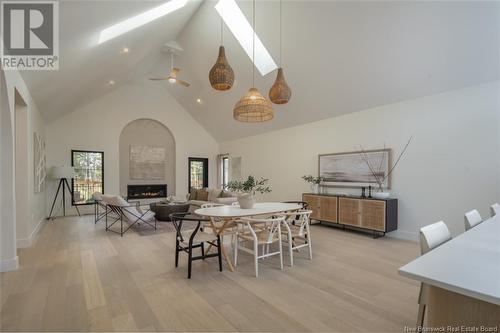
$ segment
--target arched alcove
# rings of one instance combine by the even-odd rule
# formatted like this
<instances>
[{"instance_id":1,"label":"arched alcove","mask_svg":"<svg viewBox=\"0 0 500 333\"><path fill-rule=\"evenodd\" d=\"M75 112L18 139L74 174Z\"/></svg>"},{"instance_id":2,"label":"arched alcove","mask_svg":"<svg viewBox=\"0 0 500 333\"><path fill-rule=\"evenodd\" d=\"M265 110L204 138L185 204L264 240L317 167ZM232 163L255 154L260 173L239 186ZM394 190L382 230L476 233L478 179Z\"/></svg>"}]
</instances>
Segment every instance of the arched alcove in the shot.
<instances>
[{"instance_id":1,"label":"arched alcove","mask_svg":"<svg viewBox=\"0 0 500 333\"><path fill-rule=\"evenodd\" d=\"M124 196L127 194L127 185L152 184L167 184L168 195L175 194L175 140L173 135L169 129L163 124L158 121L151 119L136 119L125 126L121 132L119 140L119 148L120 194ZM138 179L131 174L131 167L130 152L132 146L138 146L147 147L155 149L160 148L160 151L164 151L165 161L165 168L163 180L156 177Z\"/></svg>"},{"instance_id":2,"label":"arched alcove","mask_svg":"<svg viewBox=\"0 0 500 333\"><path fill-rule=\"evenodd\" d=\"M17 268L16 231L15 199L14 176L14 139L13 124L6 88L4 73L0 71L0 101L1 103L0 108L1 112L0 119L0 152L1 156L0 163L0 184L1 188L0 203L0 271L12 270Z\"/></svg>"}]
</instances>

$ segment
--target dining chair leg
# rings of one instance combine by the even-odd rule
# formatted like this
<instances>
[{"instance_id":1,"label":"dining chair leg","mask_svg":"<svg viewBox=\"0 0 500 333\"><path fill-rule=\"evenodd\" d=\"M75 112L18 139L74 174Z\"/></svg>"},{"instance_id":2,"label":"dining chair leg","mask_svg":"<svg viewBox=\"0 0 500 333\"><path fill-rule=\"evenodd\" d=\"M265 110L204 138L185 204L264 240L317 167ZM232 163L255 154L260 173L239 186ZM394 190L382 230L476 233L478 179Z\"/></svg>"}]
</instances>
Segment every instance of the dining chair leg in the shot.
<instances>
[{"instance_id":1,"label":"dining chair leg","mask_svg":"<svg viewBox=\"0 0 500 333\"><path fill-rule=\"evenodd\" d=\"M234 246L234 267L238 266L237 265L238 248L238 238L236 234L236 238Z\"/></svg>"},{"instance_id":2,"label":"dining chair leg","mask_svg":"<svg viewBox=\"0 0 500 333\"><path fill-rule=\"evenodd\" d=\"M279 249L280 267L282 271L284 269L283 264L283 256L282 245L282 241L281 228L279 223L278 226L278 241Z\"/></svg>"},{"instance_id":3,"label":"dining chair leg","mask_svg":"<svg viewBox=\"0 0 500 333\"><path fill-rule=\"evenodd\" d=\"M292 242L290 234L288 234L287 237L287 243L289 252L290 260L290 265L292 268L294 264L293 259L293 251Z\"/></svg>"},{"instance_id":4,"label":"dining chair leg","mask_svg":"<svg viewBox=\"0 0 500 333\"><path fill-rule=\"evenodd\" d=\"M258 277L258 244L257 239L254 239L254 258L255 272L255 276Z\"/></svg>"},{"instance_id":5,"label":"dining chair leg","mask_svg":"<svg viewBox=\"0 0 500 333\"><path fill-rule=\"evenodd\" d=\"M205 256L204 244L202 241L201 246L201 254L203 258L201 259L204 260L205 260L204 256Z\"/></svg>"},{"instance_id":6,"label":"dining chair leg","mask_svg":"<svg viewBox=\"0 0 500 333\"><path fill-rule=\"evenodd\" d=\"M424 321L424 317L426 306L425 304L419 304L418 314L417 321L417 331L420 332L421 332L423 327Z\"/></svg>"},{"instance_id":7,"label":"dining chair leg","mask_svg":"<svg viewBox=\"0 0 500 333\"><path fill-rule=\"evenodd\" d=\"M221 245L222 247L221 240L221 239L218 235L217 240L217 245L218 255L219 267L219 271L222 271L222 260Z\"/></svg>"},{"instance_id":8,"label":"dining chair leg","mask_svg":"<svg viewBox=\"0 0 500 333\"><path fill-rule=\"evenodd\" d=\"M192 263L192 244L189 244L188 255L188 279L192 278L191 277Z\"/></svg>"},{"instance_id":9,"label":"dining chair leg","mask_svg":"<svg viewBox=\"0 0 500 333\"><path fill-rule=\"evenodd\" d=\"M312 245L311 241L310 232L309 224L307 224L306 227L307 234L306 235L306 240L308 244L309 251L309 255L311 261L312 259Z\"/></svg>"},{"instance_id":10,"label":"dining chair leg","mask_svg":"<svg viewBox=\"0 0 500 333\"><path fill-rule=\"evenodd\" d=\"M176 240L176 244L175 257L175 267L178 267L179 255L179 242L180 241Z\"/></svg>"}]
</instances>

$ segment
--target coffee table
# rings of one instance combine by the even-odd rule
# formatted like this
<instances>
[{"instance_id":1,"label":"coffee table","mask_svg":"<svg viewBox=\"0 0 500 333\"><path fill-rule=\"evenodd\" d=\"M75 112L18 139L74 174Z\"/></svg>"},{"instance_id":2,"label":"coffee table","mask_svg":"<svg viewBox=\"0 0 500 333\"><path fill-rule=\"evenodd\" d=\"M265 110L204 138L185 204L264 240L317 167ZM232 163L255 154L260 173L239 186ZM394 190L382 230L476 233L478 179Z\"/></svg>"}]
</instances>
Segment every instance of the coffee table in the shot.
<instances>
[{"instance_id":1,"label":"coffee table","mask_svg":"<svg viewBox=\"0 0 500 333\"><path fill-rule=\"evenodd\" d=\"M172 213L177 213L188 212L190 205L187 203L180 203L172 202L174 203L160 202L155 203L151 203L150 208L155 214L156 219L159 221L170 221L169 215Z\"/></svg>"}]
</instances>

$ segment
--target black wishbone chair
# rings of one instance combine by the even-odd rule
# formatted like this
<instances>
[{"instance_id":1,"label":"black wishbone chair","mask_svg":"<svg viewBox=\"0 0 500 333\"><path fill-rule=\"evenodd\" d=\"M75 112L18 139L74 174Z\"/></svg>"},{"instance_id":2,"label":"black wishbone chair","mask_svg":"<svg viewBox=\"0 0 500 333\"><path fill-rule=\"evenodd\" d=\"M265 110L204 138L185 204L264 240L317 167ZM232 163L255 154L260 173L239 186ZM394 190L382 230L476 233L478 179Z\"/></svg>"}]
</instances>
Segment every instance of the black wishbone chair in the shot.
<instances>
[{"instance_id":1,"label":"black wishbone chair","mask_svg":"<svg viewBox=\"0 0 500 333\"><path fill-rule=\"evenodd\" d=\"M106 231L110 231L121 235L121 236L137 223L142 222L156 230L157 226L157 221L155 217L155 213L148 209L142 211L141 206L134 204L132 205L121 197L119 196L103 196L104 201L109 210L106 210ZM116 231L110 228L119 221L120 223L120 232ZM108 225L108 217L114 219L111 224ZM126 228L124 230L124 220L126 224ZM117 216L113 216L109 213L113 213Z\"/></svg>"},{"instance_id":2,"label":"black wishbone chair","mask_svg":"<svg viewBox=\"0 0 500 333\"><path fill-rule=\"evenodd\" d=\"M188 279L191 279L192 261L195 260L204 260L207 258L218 257L219 267L219 271L222 271L221 242L220 237L211 232L207 233L200 231L201 224L210 220L201 216L186 212L187 213L173 213L169 215L172 223L176 230L175 266L178 267L179 255L180 250L188 254ZM196 227L192 229L183 230L183 221L190 221L197 222ZM211 245L217 249L217 253L206 254L204 244L205 242ZM199 247L201 250L201 256L193 256L193 249Z\"/></svg>"}]
</instances>

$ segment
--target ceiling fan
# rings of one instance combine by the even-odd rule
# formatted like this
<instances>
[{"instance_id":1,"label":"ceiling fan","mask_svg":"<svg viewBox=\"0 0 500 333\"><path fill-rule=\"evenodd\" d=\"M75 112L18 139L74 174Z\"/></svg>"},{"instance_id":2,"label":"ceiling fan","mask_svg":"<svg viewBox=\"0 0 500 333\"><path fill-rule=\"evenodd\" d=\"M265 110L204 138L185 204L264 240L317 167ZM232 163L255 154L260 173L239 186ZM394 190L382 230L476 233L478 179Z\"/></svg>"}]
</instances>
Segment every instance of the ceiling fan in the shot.
<instances>
[{"instance_id":1,"label":"ceiling fan","mask_svg":"<svg viewBox=\"0 0 500 333\"><path fill-rule=\"evenodd\" d=\"M180 71L180 69L173 66L173 64L174 50L170 50L169 49L171 66L170 65L171 70L168 76L166 77L150 78L150 80L155 80L153 81L162 80L168 80L170 83L175 84L173 83L179 84L185 87L189 87L191 85L188 82L178 79L177 76Z\"/></svg>"}]
</instances>

